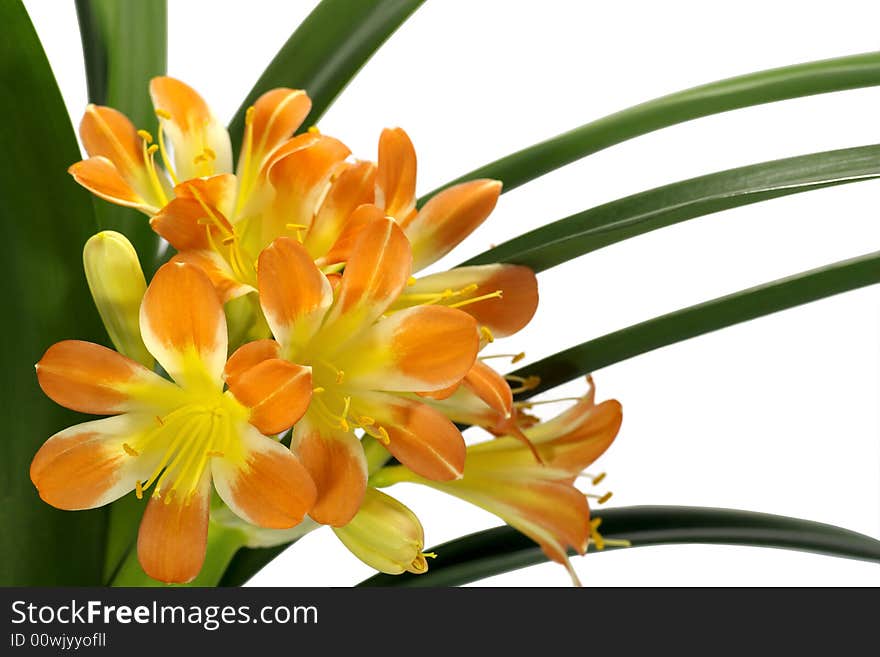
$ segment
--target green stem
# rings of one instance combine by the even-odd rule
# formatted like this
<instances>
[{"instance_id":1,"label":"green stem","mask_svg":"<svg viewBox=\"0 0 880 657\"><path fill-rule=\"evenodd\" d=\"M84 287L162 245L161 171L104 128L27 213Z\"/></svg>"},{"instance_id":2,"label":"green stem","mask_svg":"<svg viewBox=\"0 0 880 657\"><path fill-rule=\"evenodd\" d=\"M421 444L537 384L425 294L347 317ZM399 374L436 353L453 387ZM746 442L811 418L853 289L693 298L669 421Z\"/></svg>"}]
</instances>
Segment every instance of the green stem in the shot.
<instances>
[{"instance_id":1,"label":"green stem","mask_svg":"<svg viewBox=\"0 0 880 657\"><path fill-rule=\"evenodd\" d=\"M217 586L234 556L246 542L246 535L239 529L211 522L209 528L206 559L199 575L193 581L181 586L192 587L212 587ZM136 550L130 550L110 585L117 587L157 587L165 585L149 577L143 570L138 560Z\"/></svg>"}]
</instances>

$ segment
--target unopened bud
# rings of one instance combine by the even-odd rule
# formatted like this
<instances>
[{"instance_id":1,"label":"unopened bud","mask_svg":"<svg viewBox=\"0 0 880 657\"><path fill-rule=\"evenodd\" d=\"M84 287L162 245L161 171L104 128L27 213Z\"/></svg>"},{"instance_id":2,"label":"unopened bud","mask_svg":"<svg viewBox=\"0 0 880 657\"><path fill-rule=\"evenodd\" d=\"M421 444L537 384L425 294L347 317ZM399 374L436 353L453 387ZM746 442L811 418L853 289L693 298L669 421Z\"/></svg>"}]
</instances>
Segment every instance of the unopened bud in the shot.
<instances>
[{"instance_id":1,"label":"unopened bud","mask_svg":"<svg viewBox=\"0 0 880 657\"><path fill-rule=\"evenodd\" d=\"M146 281L135 250L126 237L116 231L102 231L89 239L84 247L83 258L85 273L91 293L109 337L118 351L149 368L153 367L153 357L147 350L141 337L139 325L139 310L146 288Z\"/></svg>"},{"instance_id":2,"label":"unopened bud","mask_svg":"<svg viewBox=\"0 0 880 657\"><path fill-rule=\"evenodd\" d=\"M420 522L411 510L395 499L373 488L368 487L362 506L351 522L341 528L334 528L335 533L347 548L366 564L379 571L395 575L407 571L418 574L424 573L428 568L425 556L422 552L424 545L424 534Z\"/></svg>"}]
</instances>

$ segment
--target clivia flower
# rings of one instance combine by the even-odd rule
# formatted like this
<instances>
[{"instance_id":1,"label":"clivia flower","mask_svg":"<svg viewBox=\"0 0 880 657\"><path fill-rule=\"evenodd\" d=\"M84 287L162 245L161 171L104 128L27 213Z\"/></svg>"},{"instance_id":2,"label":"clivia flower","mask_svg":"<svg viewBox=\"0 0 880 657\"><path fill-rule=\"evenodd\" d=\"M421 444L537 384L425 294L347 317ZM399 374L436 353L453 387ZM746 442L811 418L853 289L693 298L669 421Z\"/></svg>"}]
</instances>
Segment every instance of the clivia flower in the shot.
<instances>
[{"instance_id":1,"label":"clivia flower","mask_svg":"<svg viewBox=\"0 0 880 657\"><path fill-rule=\"evenodd\" d=\"M243 401L262 396L261 384L276 369L292 363L310 368L314 389L308 409L293 429L291 447L310 473L317 489L317 500L309 515L319 523L340 527L352 520L364 500L368 474L364 451L355 430L377 439L403 464L428 480L446 481L462 476L466 448L460 432L446 416L426 404L415 393L444 389L459 382L473 366L480 343L476 320L458 309L428 305L385 314L410 280L411 248L399 226L379 214L360 231L342 276L329 279L316 265L304 246L292 238L279 238L260 255L258 266L259 300L275 339L250 342L233 353L225 370L230 390Z\"/></svg>"},{"instance_id":2,"label":"clivia flower","mask_svg":"<svg viewBox=\"0 0 880 657\"><path fill-rule=\"evenodd\" d=\"M69 167L76 181L103 199L140 210L149 215L152 228L180 252L174 259L198 265L209 275L224 302L255 290L255 262L261 250L277 236L299 232L311 215L337 165L350 154L341 142L313 131L291 138L311 109L311 99L301 90L278 88L263 94L247 112L242 150L234 176L229 134L196 91L172 77L156 77L149 86L159 123L158 137L137 129L125 116L112 108L89 105L80 126L81 139L90 157ZM164 167L155 162L157 151Z\"/></svg>"},{"instance_id":3,"label":"clivia flower","mask_svg":"<svg viewBox=\"0 0 880 657\"><path fill-rule=\"evenodd\" d=\"M587 497L574 486L575 479L608 448L618 433L622 420L621 405L614 399L595 404L592 381L585 396L556 418L522 429L525 435L541 456L541 463L537 462L529 449L515 437L505 436L468 447L463 477L455 481L430 481L398 466L383 468L371 479L371 483L379 487L401 482L420 483L458 497L491 512L538 543L549 558L566 566L577 584L577 578L568 560L569 547L579 554L586 553L593 531Z\"/></svg>"},{"instance_id":4,"label":"clivia flower","mask_svg":"<svg viewBox=\"0 0 880 657\"><path fill-rule=\"evenodd\" d=\"M137 546L139 560L147 575L165 582L187 582L199 573L205 557L212 484L223 501L240 517L260 527L288 528L298 524L314 505L316 488L305 468L287 448L268 436L291 426L305 410L312 390L309 369L286 362L262 382L259 394L252 386L246 402L224 390L222 375L227 355L227 330L221 304L209 279L200 269L184 263L168 263L159 269L146 291L140 309L140 332L147 349L174 381L168 381L134 361L98 344L69 340L51 346L35 368L42 390L57 403L79 412L113 416L76 425L51 437L39 450L31 463L30 476L43 500L58 508L69 510L89 509L107 504L134 490L140 499L150 486L154 488L140 524Z\"/></svg>"}]
</instances>

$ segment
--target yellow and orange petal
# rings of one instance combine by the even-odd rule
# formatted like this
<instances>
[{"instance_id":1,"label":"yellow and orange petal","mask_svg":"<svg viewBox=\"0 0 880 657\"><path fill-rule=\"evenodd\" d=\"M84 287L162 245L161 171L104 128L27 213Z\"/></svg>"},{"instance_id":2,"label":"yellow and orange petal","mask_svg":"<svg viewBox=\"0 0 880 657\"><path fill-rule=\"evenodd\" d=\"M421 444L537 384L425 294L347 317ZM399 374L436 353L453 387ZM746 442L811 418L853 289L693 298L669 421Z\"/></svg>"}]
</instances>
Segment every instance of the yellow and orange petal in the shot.
<instances>
[{"instance_id":1,"label":"yellow and orange petal","mask_svg":"<svg viewBox=\"0 0 880 657\"><path fill-rule=\"evenodd\" d=\"M359 206L374 202L375 166L369 161L359 161L346 165L338 175L334 178L326 196L316 214L310 229L305 237L304 245L313 258L321 264L330 264L347 259L347 254L341 258L334 258L329 255L345 230L349 229L354 218L353 214ZM378 216L385 216L377 207Z\"/></svg>"},{"instance_id":2,"label":"yellow and orange petal","mask_svg":"<svg viewBox=\"0 0 880 657\"><path fill-rule=\"evenodd\" d=\"M170 77L156 77L150 81L150 94L162 127L173 145L175 174L178 181L224 173L232 173L232 151L228 133L223 125L213 114L201 96L185 83Z\"/></svg>"},{"instance_id":3,"label":"yellow and orange petal","mask_svg":"<svg viewBox=\"0 0 880 657\"><path fill-rule=\"evenodd\" d=\"M188 495L176 495L171 491L155 494L150 498L140 524L137 543L137 552L140 563L146 574L153 578L166 583L186 583L192 581L200 571L206 557L211 485L211 472L205 468L194 491Z\"/></svg>"},{"instance_id":4,"label":"yellow and orange petal","mask_svg":"<svg viewBox=\"0 0 880 657\"><path fill-rule=\"evenodd\" d=\"M445 415L423 403L389 394L376 392L362 394L358 399L359 407L375 419L387 431L388 440L385 446L388 451L409 469L428 480L447 481L460 478L464 470L466 449L462 434Z\"/></svg>"},{"instance_id":5,"label":"yellow and orange petal","mask_svg":"<svg viewBox=\"0 0 880 657\"><path fill-rule=\"evenodd\" d=\"M282 237L277 239L261 253L258 263L258 284L260 300L266 319L276 339L292 353L307 343L319 329L327 311L333 301L333 291L328 280L315 265L310 255L300 243L290 238Z\"/></svg>"},{"instance_id":6,"label":"yellow and orange petal","mask_svg":"<svg viewBox=\"0 0 880 657\"><path fill-rule=\"evenodd\" d=\"M143 299L140 317L141 331L146 347L178 384L203 382L210 386L219 386L226 359L227 341L226 323L221 303L209 278L201 269L183 262L172 262L162 266L156 273Z\"/></svg>"},{"instance_id":7,"label":"yellow and orange petal","mask_svg":"<svg viewBox=\"0 0 880 657\"><path fill-rule=\"evenodd\" d=\"M67 170L78 183L99 197L110 202L127 207L131 207L151 215L161 206L161 202L152 202L141 196L122 175L111 161L104 157L97 156L72 164Z\"/></svg>"},{"instance_id":8,"label":"yellow and orange petal","mask_svg":"<svg viewBox=\"0 0 880 657\"><path fill-rule=\"evenodd\" d=\"M243 455L239 462L230 458L214 458L211 467L217 492L230 509L243 519L261 527L278 529L289 528L299 524L314 504L316 497L315 486L307 471L295 456L283 445L263 436L254 429L245 427L241 432Z\"/></svg>"},{"instance_id":9,"label":"yellow and orange petal","mask_svg":"<svg viewBox=\"0 0 880 657\"><path fill-rule=\"evenodd\" d=\"M400 128L384 129L379 139L378 158L378 166L376 180L376 203L386 214L395 218L401 225L406 226L415 210L416 198L415 200L417 168L416 154L413 145L406 132Z\"/></svg>"},{"instance_id":10,"label":"yellow and orange petal","mask_svg":"<svg viewBox=\"0 0 880 657\"><path fill-rule=\"evenodd\" d=\"M250 409L249 422L267 436L278 434L288 429L303 416L308 407L312 392L311 368L302 366L277 358L272 358L261 362L232 379L230 389L238 400Z\"/></svg>"},{"instance_id":11,"label":"yellow and orange petal","mask_svg":"<svg viewBox=\"0 0 880 657\"><path fill-rule=\"evenodd\" d=\"M502 186L499 181L483 179L459 184L438 193L425 204L411 222L405 225L405 233L412 243L413 255L413 271L418 271L445 255L479 226L489 215L496 205Z\"/></svg>"},{"instance_id":12,"label":"yellow and orange petal","mask_svg":"<svg viewBox=\"0 0 880 657\"><path fill-rule=\"evenodd\" d=\"M458 304L461 309L475 317L480 324L489 328L495 337L506 337L519 331L529 323L535 314L538 303L538 289L536 276L530 268L518 265L494 264L478 266L458 267L447 271L418 278L406 291L406 295L395 304L402 307L412 302L407 299L417 299L432 295L442 296L444 291L451 290L457 293L441 303Z\"/></svg>"},{"instance_id":13,"label":"yellow and orange petal","mask_svg":"<svg viewBox=\"0 0 880 657\"><path fill-rule=\"evenodd\" d=\"M460 382L473 366L479 347L479 332L475 319L459 310L440 306L423 306L403 310L379 321L337 358L350 364L345 368L348 383L356 388L403 392L441 390Z\"/></svg>"},{"instance_id":14,"label":"yellow and orange petal","mask_svg":"<svg viewBox=\"0 0 880 657\"><path fill-rule=\"evenodd\" d=\"M162 397L173 395L173 386L140 364L110 349L93 343L75 340L67 340L52 345L36 365L37 378L42 390L53 400L63 406L79 412L104 415L115 414L135 410L148 410L152 405L161 403Z\"/></svg>"},{"instance_id":15,"label":"yellow and orange petal","mask_svg":"<svg viewBox=\"0 0 880 657\"><path fill-rule=\"evenodd\" d=\"M133 458L125 449L125 445L154 425L153 416L145 414L125 414L119 416L91 421L73 426L54 435L44 443L33 458L30 468L30 477L43 500L54 507L66 510L78 510L95 508L114 501L134 489L137 481L145 479L156 463L148 458Z\"/></svg>"},{"instance_id":16,"label":"yellow and orange petal","mask_svg":"<svg viewBox=\"0 0 880 657\"><path fill-rule=\"evenodd\" d=\"M291 447L311 475L317 490L317 499L309 514L314 520L322 524L340 527L347 524L357 512L363 499L367 480L367 464L363 448L359 440L350 432L310 421L308 415L294 427Z\"/></svg>"},{"instance_id":17,"label":"yellow and orange petal","mask_svg":"<svg viewBox=\"0 0 880 657\"><path fill-rule=\"evenodd\" d=\"M411 261L410 245L399 226L392 219L384 218L369 223L360 231L337 293L336 301L327 316L321 339L338 345L351 340L381 316L405 287L410 277Z\"/></svg>"}]
</instances>

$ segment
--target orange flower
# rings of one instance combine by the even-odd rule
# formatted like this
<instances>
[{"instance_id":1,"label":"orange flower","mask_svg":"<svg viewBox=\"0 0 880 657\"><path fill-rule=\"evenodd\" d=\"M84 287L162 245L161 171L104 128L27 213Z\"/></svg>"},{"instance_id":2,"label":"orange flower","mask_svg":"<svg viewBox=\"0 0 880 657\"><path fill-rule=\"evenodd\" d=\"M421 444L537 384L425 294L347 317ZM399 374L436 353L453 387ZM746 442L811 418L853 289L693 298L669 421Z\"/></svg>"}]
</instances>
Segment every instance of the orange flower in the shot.
<instances>
[{"instance_id":1,"label":"orange flower","mask_svg":"<svg viewBox=\"0 0 880 657\"><path fill-rule=\"evenodd\" d=\"M366 487L367 469L364 451L354 431L359 428L385 445L388 451L413 471L430 480L450 480L461 476L466 448L460 433L448 418L410 393L444 389L459 382L473 365L480 341L475 319L457 309L434 306L415 307L385 315L390 306L406 286L410 275L411 249L402 231L393 221L381 217L369 222L359 233L341 278L335 277L335 285L320 271L303 245L291 238L279 238L260 255L258 266L259 300L275 340L262 340L245 345L233 355L226 367L227 383L242 402L263 395L261 388L271 371L292 362L311 368L314 392L310 406L293 430L292 447L314 479L319 496L310 516L319 522L339 527L348 523L360 507Z\"/></svg>"},{"instance_id":2,"label":"orange flower","mask_svg":"<svg viewBox=\"0 0 880 657\"><path fill-rule=\"evenodd\" d=\"M242 150L234 176L229 135L202 98L186 84L167 76L152 79L150 91L159 121L157 142L147 131L137 130L125 116L112 108L89 105L79 131L89 158L70 167L73 178L98 196L115 203L136 208L150 215L153 228L181 253L176 259L198 265L207 273L225 301L255 290L256 282L254 267L258 253L278 235L296 234L308 221L332 174L350 152L340 141L312 132L291 138L310 110L312 103L304 91L279 88L266 93L248 110ZM173 150L173 159L166 148L166 137ZM164 167L155 163L157 151Z\"/></svg>"},{"instance_id":3,"label":"orange flower","mask_svg":"<svg viewBox=\"0 0 880 657\"><path fill-rule=\"evenodd\" d=\"M571 548L581 555L586 552L591 535L590 512L587 498L574 485L575 479L607 449L616 437L623 419L620 403L613 399L595 405L592 383L589 392L573 406L552 420L524 429L524 433L540 454L543 463L537 463L531 452L521 441L509 436L471 446L467 450L464 476L456 481L441 482L426 480L397 466L382 469L370 482L380 487L403 481L421 483L461 498L493 513L538 543L549 558L567 566L576 582L576 577L568 561L567 550Z\"/></svg>"},{"instance_id":4,"label":"orange flower","mask_svg":"<svg viewBox=\"0 0 880 657\"><path fill-rule=\"evenodd\" d=\"M37 365L37 377L44 392L57 403L79 412L114 416L73 426L51 437L35 455L29 473L43 500L65 510L89 509L107 504L135 489L138 498L148 486L155 485L140 526L137 554L147 575L165 582L186 582L198 575L205 557L212 481L220 497L240 517L261 527L288 528L298 524L313 505L316 493L310 475L290 451L266 435L289 428L305 410L311 391L310 369L286 362L263 382L261 393L251 395L245 404L223 389L222 372L226 361L227 333L222 307L210 282L202 271L188 264L170 263L159 269L145 293L140 312L140 330L147 349L175 381L167 381L133 360L97 344L69 340L52 345Z\"/></svg>"}]
</instances>

